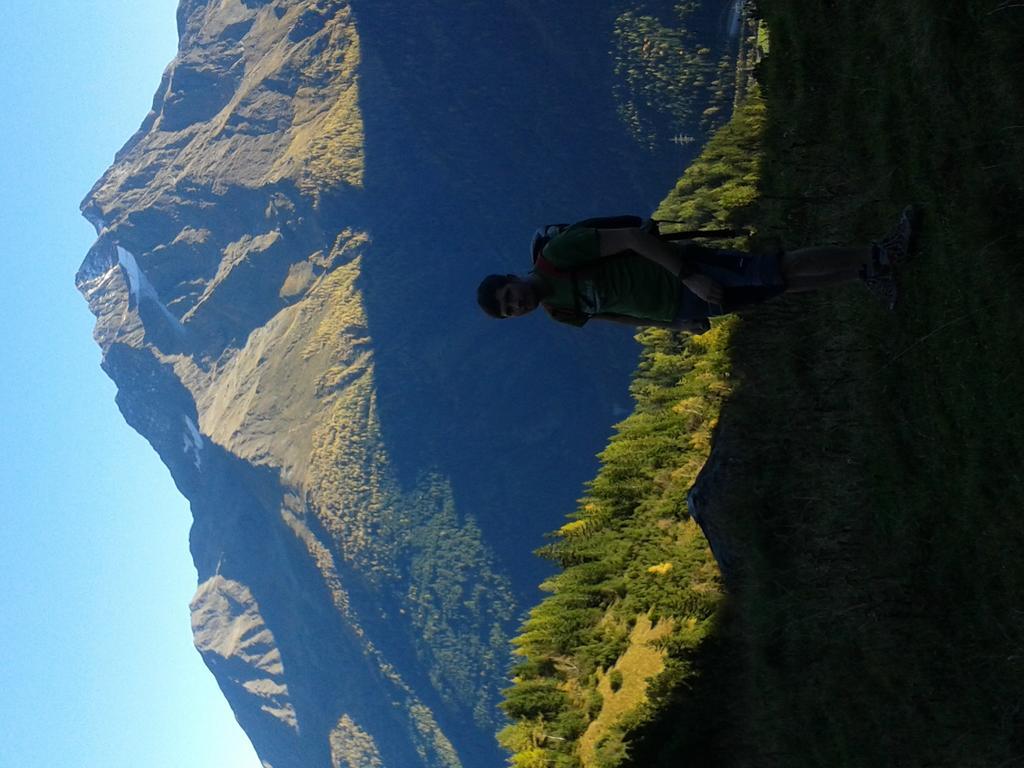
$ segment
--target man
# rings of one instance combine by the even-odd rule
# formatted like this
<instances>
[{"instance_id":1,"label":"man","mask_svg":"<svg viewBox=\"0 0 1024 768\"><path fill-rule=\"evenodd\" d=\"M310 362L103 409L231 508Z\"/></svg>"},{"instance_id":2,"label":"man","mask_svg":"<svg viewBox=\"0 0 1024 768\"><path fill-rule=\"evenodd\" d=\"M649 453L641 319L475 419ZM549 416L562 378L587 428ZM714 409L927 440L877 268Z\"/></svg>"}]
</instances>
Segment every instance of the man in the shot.
<instances>
[{"instance_id":1,"label":"man","mask_svg":"<svg viewBox=\"0 0 1024 768\"><path fill-rule=\"evenodd\" d=\"M690 241L670 242L653 233L651 223L632 217L585 220L566 228L555 227L538 230L531 247L535 266L527 275L489 275L478 287L478 303L486 313L496 318L519 317L542 305L556 319L579 327L592 319L701 332L710 327L708 318L754 305L782 293L812 290L860 280L890 309L895 305L896 288L892 270L908 255L914 234L914 208L906 207L890 235L865 247L809 247L790 252L758 254L729 249L713 249Z\"/></svg>"}]
</instances>

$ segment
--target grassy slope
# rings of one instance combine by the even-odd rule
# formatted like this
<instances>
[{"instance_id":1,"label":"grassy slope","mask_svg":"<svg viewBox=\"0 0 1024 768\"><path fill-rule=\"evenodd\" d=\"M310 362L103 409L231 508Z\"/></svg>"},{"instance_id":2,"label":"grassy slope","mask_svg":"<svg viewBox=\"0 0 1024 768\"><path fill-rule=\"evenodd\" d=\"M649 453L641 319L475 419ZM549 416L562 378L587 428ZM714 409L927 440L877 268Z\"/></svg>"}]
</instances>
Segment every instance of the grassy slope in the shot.
<instances>
[{"instance_id":1,"label":"grassy slope","mask_svg":"<svg viewBox=\"0 0 1024 768\"><path fill-rule=\"evenodd\" d=\"M1024 321L1019 248L1024 157L1024 77L1013 51L1024 27L1024 9L983 2L963 4L778 2L762 3L772 34L773 54L763 67L768 113L760 201L754 213L762 228L791 246L813 242L857 242L878 235L907 199L924 203L927 219L919 255L903 276L904 298L895 316L877 310L857 287L775 303L730 327L731 395L721 414L721 426L744 436L728 448L745 477L724 490L734 535L742 542L749 572L711 638L687 659L687 682L653 690L657 713L628 737L632 765L1012 765L1024 759L1024 613L1017 599L1024 588L1024 486L1022 481L1024 368L1019 353Z\"/></svg>"},{"instance_id":2,"label":"grassy slope","mask_svg":"<svg viewBox=\"0 0 1024 768\"><path fill-rule=\"evenodd\" d=\"M778 303L746 319L732 339L736 391L720 418L745 436L733 452L747 470L746 480L728 492L737 533L746 540L750 572L732 607L733 620L719 637L727 658L708 656L707 680L731 681L728 696L715 687L712 717L721 727L714 749L727 762L745 765L1012 765L1024 759L1024 614L1018 601L1024 584L1024 485L1022 481L1024 368L1019 353L1024 322L1020 239L1024 147L1022 75L1013 51L1024 25L1020 9L994 10L997 4L779 2L763 3L775 50L763 70L769 115L758 220L787 244L858 242L879 234L906 200L922 202L927 217L918 257L903 273L904 301L893 317L874 307L857 287ZM636 765L672 764L684 742L665 749L650 739L635 744Z\"/></svg>"},{"instance_id":3,"label":"grassy slope","mask_svg":"<svg viewBox=\"0 0 1024 768\"><path fill-rule=\"evenodd\" d=\"M761 219L790 243L863 240L880 232L905 200L922 202L927 217L918 258L903 272L904 300L894 318L875 309L852 289L771 309L764 324L748 323L735 339L734 355L741 380L732 419L761 425L756 438L769 445L750 484L771 490L746 504L748 528L761 545L749 587L739 597L752 697L746 735L756 762L811 764L997 765L1024 757L1021 700L1024 684L1024 616L1017 601L1023 587L1024 506L1021 338L1024 324L1020 246L1024 160L1024 73L1013 54L1024 27L1021 9L995 10L997 3L827 3L790 1L763 3L776 53L764 71L769 114Z\"/></svg>"}]
</instances>

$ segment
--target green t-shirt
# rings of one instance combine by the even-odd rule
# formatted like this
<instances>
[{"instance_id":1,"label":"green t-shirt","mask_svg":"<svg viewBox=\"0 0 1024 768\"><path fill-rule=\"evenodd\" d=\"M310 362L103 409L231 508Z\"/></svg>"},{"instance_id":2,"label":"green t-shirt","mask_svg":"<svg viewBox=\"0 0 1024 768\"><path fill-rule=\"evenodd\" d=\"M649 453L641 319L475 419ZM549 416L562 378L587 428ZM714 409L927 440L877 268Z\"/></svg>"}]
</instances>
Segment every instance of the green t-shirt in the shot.
<instances>
[{"instance_id":1,"label":"green t-shirt","mask_svg":"<svg viewBox=\"0 0 1024 768\"><path fill-rule=\"evenodd\" d=\"M576 282L579 293L579 310L587 316L612 314L670 323L675 318L682 288L678 279L661 266L632 252L602 258L600 254L598 229L573 225L550 241L543 250L543 256L553 267L566 272L576 269ZM535 268L533 271L550 291L543 301L550 307L563 310L577 309L571 276L549 275ZM582 325L586 318L581 318L577 324Z\"/></svg>"}]
</instances>

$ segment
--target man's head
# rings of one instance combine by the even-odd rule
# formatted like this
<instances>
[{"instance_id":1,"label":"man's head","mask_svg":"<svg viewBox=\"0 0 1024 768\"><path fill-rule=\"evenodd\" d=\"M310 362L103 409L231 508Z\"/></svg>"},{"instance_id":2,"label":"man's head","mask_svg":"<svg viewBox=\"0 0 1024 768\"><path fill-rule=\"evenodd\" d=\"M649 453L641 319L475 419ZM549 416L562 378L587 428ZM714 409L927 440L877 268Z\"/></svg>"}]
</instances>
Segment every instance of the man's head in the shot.
<instances>
[{"instance_id":1,"label":"man's head","mask_svg":"<svg viewBox=\"0 0 1024 768\"><path fill-rule=\"evenodd\" d=\"M489 315L499 319L519 316L529 313L537 307L540 297L536 287L532 282L512 274L506 275L490 275L483 279L478 287L477 298L479 306Z\"/></svg>"}]
</instances>

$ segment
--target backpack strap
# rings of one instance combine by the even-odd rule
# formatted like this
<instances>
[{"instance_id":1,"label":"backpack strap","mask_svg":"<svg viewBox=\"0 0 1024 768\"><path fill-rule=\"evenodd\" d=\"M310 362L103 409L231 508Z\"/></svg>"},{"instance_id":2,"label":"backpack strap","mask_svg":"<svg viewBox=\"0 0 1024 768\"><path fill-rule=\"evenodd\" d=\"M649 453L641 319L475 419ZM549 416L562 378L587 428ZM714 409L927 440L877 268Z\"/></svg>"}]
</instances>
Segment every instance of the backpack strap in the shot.
<instances>
[{"instance_id":1,"label":"backpack strap","mask_svg":"<svg viewBox=\"0 0 1024 768\"><path fill-rule=\"evenodd\" d=\"M557 267L553 264L540 252L537 256L534 262L534 267L540 272L550 277L559 278L568 278L572 276L574 271L570 270L564 270Z\"/></svg>"},{"instance_id":2,"label":"backpack strap","mask_svg":"<svg viewBox=\"0 0 1024 768\"><path fill-rule=\"evenodd\" d=\"M687 240L697 238L721 238L750 237L751 233L747 230L726 228L718 229L694 229L664 233L660 232L660 224L685 224L689 222L674 220L660 220L650 219L655 229L655 233L665 240Z\"/></svg>"},{"instance_id":3,"label":"backpack strap","mask_svg":"<svg viewBox=\"0 0 1024 768\"><path fill-rule=\"evenodd\" d=\"M590 218L577 222L572 226L576 226L599 229L642 228L646 222L651 221L637 216L629 215L623 215L621 216L599 217Z\"/></svg>"}]
</instances>

